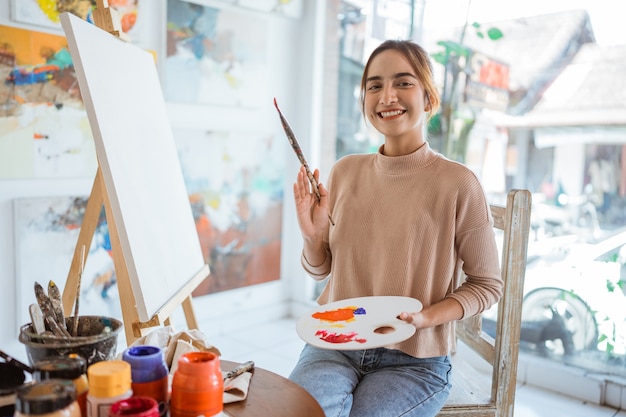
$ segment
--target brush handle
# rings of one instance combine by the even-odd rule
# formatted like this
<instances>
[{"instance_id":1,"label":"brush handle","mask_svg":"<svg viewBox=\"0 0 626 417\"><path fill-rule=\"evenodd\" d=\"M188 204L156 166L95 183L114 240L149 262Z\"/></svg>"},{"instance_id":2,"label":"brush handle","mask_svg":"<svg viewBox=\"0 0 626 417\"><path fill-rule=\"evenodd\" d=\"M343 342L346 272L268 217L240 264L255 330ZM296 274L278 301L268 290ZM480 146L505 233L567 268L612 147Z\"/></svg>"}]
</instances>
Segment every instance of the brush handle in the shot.
<instances>
[{"instance_id":1,"label":"brush handle","mask_svg":"<svg viewBox=\"0 0 626 417\"><path fill-rule=\"evenodd\" d=\"M283 128L290 143L299 160L304 167L308 178L311 184L318 203L321 201L321 197L318 183L310 169L306 160L302 152L302 150L291 127L278 106L276 98L274 98L274 104L279 115ZM335 224L334 222L329 212L328 218L333 227Z\"/></svg>"},{"instance_id":2,"label":"brush handle","mask_svg":"<svg viewBox=\"0 0 626 417\"><path fill-rule=\"evenodd\" d=\"M6 362L7 363L11 363L24 371L25 371L32 374L33 373L33 369L27 365L16 359L4 352L4 351L0 350L0 357L2 357Z\"/></svg>"},{"instance_id":3,"label":"brush handle","mask_svg":"<svg viewBox=\"0 0 626 417\"><path fill-rule=\"evenodd\" d=\"M309 180L313 186L313 190L315 194L318 201L319 202L321 198L319 190L319 185L316 180L310 169L308 164L304 156L301 148L291 127L279 108L276 99L274 99L274 103L279 115L283 128L290 143L300 162L304 167L307 174Z\"/></svg>"},{"instance_id":4,"label":"brush handle","mask_svg":"<svg viewBox=\"0 0 626 417\"><path fill-rule=\"evenodd\" d=\"M256 364L252 361L248 361L236 367L230 371L224 376L224 380L236 378L238 376L244 373L253 369L255 365Z\"/></svg>"}]
</instances>

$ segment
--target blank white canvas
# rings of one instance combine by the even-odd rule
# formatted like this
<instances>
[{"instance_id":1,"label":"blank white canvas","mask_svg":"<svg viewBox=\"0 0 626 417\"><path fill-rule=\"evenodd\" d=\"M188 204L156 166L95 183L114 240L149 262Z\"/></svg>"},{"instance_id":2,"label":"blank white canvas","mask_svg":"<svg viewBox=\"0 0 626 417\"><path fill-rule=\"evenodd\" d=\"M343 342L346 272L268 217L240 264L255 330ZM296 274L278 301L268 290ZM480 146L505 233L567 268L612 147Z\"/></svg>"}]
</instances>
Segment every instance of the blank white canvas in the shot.
<instances>
[{"instance_id":1,"label":"blank white canvas","mask_svg":"<svg viewBox=\"0 0 626 417\"><path fill-rule=\"evenodd\" d=\"M63 13L61 17L95 142L96 151L117 227L136 302L136 310L141 321L147 321L206 266L199 241L153 56L148 52L128 43L69 13Z\"/></svg>"}]
</instances>

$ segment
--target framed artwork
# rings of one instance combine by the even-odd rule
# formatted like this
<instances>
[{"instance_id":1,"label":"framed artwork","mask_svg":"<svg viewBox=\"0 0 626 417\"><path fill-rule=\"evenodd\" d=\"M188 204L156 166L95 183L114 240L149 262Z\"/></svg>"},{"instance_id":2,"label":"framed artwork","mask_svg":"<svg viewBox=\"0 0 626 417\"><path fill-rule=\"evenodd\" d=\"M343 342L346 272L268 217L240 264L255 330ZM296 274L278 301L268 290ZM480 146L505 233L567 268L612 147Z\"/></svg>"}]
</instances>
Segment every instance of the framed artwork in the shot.
<instances>
[{"instance_id":1,"label":"framed artwork","mask_svg":"<svg viewBox=\"0 0 626 417\"><path fill-rule=\"evenodd\" d=\"M195 104L258 108L269 94L267 90L268 65L267 60L268 26L267 20L249 13L242 13L232 9L222 10L180 0L167 0L167 45L164 66L164 96L167 101Z\"/></svg>"},{"instance_id":2,"label":"framed artwork","mask_svg":"<svg viewBox=\"0 0 626 417\"><path fill-rule=\"evenodd\" d=\"M61 196L57 197L43 197L14 199L17 286L18 294L17 310L18 326L30 322L28 306L36 301L34 286L36 281L46 289L50 279L62 290L65 286L87 202L87 196ZM117 288L107 224L103 213L100 219L90 247L87 250L87 258L81 281L81 289L79 311L79 315L105 315L121 319L121 308Z\"/></svg>"},{"instance_id":3,"label":"framed artwork","mask_svg":"<svg viewBox=\"0 0 626 417\"><path fill-rule=\"evenodd\" d=\"M254 10L276 14L291 18L299 18L302 16L303 0L219 0L220 2L238 6ZM184 0L189 2L201 4L203 0Z\"/></svg>"},{"instance_id":4,"label":"framed artwork","mask_svg":"<svg viewBox=\"0 0 626 417\"><path fill-rule=\"evenodd\" d=\"M256 10L273 13L292 18L300 18L302 15L303 0L238 0L236 3L241 6Z\"/></svg>"},{"instance_id":5,"label":"framed artwork","mask_svg":"<svg viewBox=\"0 0 626 417\"><path fill-rule=\"evenodd\" d=\"M193 292L196 296L280 279L280 266L285 160L285 146L272 135L260 135L255 133L213 132L196 129L174 129L174 135L203 253L211 269L211 275Z\"/></svg>"},{"instance_id":6,"label":"framed artwork","mask_svg":"<svg viewBox=\"0 0 626 417\"><path fill-rule=\"evenodd\" d=\"M59 15L64 12L69 12L93 23L93 10L97 4L95 0L76 0L72 1L54 0L11 0L11 17L13 21L29 24L62 30L60 23ZM138 0L115 0L107 3L120 14L122 30L132 38L132 31L135 25L138 14Z\"/></svg>"},{"instance_id":7,"label":"framed artwork","mask_svg":"<svg viewBox=\"0 0 626 417\"><path fill-rule=\"evenodd\" d=\"M42 32L26 30L0 25L0 78L0 99L4 105L0 110L0 179L17 178L50 178L95 176L97 160L89 123L83 104L65 37Z\"/></svg>"}]
</instances>

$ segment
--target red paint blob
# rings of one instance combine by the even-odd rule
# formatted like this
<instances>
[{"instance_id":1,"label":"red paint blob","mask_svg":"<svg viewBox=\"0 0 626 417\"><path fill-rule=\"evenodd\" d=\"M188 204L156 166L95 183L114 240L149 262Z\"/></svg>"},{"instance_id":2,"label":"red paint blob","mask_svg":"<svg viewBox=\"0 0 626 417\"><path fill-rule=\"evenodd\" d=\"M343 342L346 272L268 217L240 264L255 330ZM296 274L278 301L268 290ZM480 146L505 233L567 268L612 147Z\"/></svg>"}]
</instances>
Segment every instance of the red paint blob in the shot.
<instances>
[{"instance_id":1,"label":"red paint blob","mask_svg":"<svg viewBox=\"0 0 626 417\"><path fill-rule=\"evenodd\" d=\"M325 341L329 343L334 343L338 344L341 343L345 343L353 341L359 343L365 343L366 339L361 338L357 338L357 333L353 332L341 334L339 333L331 333L325 330L318 330L315 335L320 337L320 339Z\"/></svg>"}]
</instances>

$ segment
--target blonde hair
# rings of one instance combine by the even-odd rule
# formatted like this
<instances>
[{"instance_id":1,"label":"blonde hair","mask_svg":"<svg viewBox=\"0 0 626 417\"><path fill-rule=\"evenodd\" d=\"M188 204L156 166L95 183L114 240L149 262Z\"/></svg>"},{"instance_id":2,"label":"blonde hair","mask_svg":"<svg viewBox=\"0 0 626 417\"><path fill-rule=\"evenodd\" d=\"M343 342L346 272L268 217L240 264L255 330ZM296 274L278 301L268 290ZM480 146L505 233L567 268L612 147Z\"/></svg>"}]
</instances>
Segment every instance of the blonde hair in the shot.
<instances>
[{"instance_id":1,"label":"blonde hair","mask_svg":"<svg viewBox=\"0 0 626 417\"><path fill-rule=\"evenodd\" d=\"M427 120L430 120L437 112L441 104L440 96L434 82L432 63L428 54L421 46L414 42L409 40L387 40L378 46L371 54L365 66L361 80L360 91L360 97L361 111L365 114L365 91L370 64L375 57L381 53L388 50L394 50L400 52L407 60L413 69L425 92L425 100L430 104L430 109Z\"/></svg>"}]
</instances>

